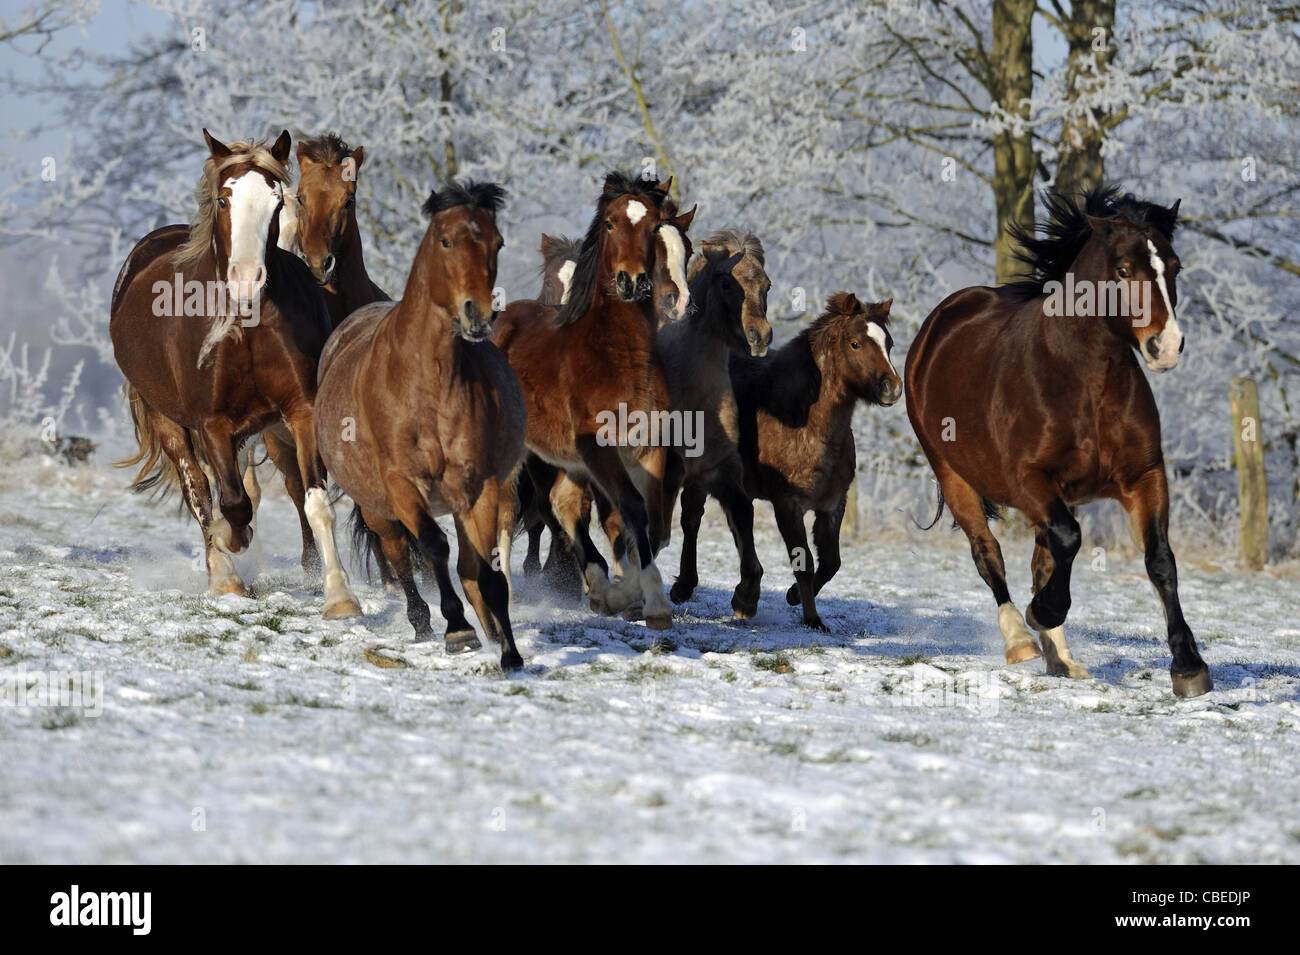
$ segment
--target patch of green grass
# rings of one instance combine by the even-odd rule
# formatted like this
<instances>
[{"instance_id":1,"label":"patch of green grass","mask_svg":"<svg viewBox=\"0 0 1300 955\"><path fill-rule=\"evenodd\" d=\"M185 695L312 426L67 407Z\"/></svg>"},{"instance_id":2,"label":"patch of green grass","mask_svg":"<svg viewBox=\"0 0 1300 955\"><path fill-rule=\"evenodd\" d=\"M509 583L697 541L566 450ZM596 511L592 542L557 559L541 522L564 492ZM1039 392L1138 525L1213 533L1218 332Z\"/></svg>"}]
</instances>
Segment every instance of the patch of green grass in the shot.
<instances>
[{"instance_id":1,"label":"patch of green grass","mask_svg":"<svg viewBox=\"0 0 1300 955\"><path fill-rule=\"evenodd\" d=\"M778 673L792 673L794 669L790 658L783 652L779 652L770 656L757 655L754 664L758 669Z\"/></svg>"},{"instance_id":2,"label":"patch of green grass","mask_svg":"<svg viewBox=\"0 0 1300 955\"><path fill-rule=\"evenodd\" d=\"M252 680L235 683L226 684L234 688L249 691L261 691L263 687Z\"/></svg>"},{"instance_id":3,"label":"patch of green grass","mask_svg":"<svg viewBox=\"0 0 1300 955\"><path fill-rule=\"evenodd\" d=\"M653 679L674 674L672 668L664 664L645 661L635 664L628 675L628 679L633 682L639 682L649 679Z\"/></svg>"},{"instance_id":4,"label":"patch of green grass","mask_svg":"<svg viewBox=\"0 0 1300 955\"><path fill-rule=\"evenodd\" d=\"M722 675L721 680L727 683L734 683L737 679L737 673L733 670L729 670Z\"/></svg>"},{"instance_id":5,"label":"patch of green grass","mask_svg":"<svg viewBox=\"0 0 1300 955\"><path fill-rule=\"evenodd\" d=\"M932 746L935 742L935 738L919 732L891 731L881 737L885 742L908 743L920 747Z\"/></svg>"},{"instance_id":6,"label":"patch of green grass","mask_svg":"<svg viewBox=\"0 0 1300 955\"><path fill-rule=\"evenodd\" d=\"M249 705L249 710L256 715L266 715L269 711L269 707L263 703L257 702Z\"/></svg>"},{"instance_id":7,"label":"patch of green grass","mask_svg":"<svg viewBox=\"0 0 1300 955\"><path fill-rule=\"evenodd\" d=\"M927 655L919 654L910 654L899 658L899 666L912 666L919 663L930 664L930 659Z\"/></svg>"},{"instance_id":8,"label":"patch of green grass","mask_svg":"<svg viewBox=\"0 0 1300 955\"><path fill-rule=\"evenodd\" d=\"M284 626L282 617L278 615L268 615L259 620L258 624L276 633L284 633Z\"/></svg>"},{"instance_id":9,"label":"patch of green grass","mask_svg":"<svg viewBox=\"0 0 1300 955\"><path fill-rule=\"evenodd\" d=\"M531 697L532 695L527 686L516 683L511 686L506 694L509 696L520 696Z\"/></svg>"},{"instance_id":10,"label":"patch of green grass","mask_svg":"<svg viewBox=\"0 0 1300 955\"><path fill-rule=\"evenodd\" d=\"M598 660L588 664L590 670L594 673L610 673L614 671L613 665L603 661Z\"/></svg>"},{"instance_id":11,"label":"patch of green grass","mask_svg":"<svg viewBox=\"0 0 1300 955\"><path fill-rule=\"evenodd\" d=\"M41 723L42 728L49 730L54 730L70 728L79 724L82 720L82 714L77 710L70 707L57 707Z\"/></svg>"}]
</instances>

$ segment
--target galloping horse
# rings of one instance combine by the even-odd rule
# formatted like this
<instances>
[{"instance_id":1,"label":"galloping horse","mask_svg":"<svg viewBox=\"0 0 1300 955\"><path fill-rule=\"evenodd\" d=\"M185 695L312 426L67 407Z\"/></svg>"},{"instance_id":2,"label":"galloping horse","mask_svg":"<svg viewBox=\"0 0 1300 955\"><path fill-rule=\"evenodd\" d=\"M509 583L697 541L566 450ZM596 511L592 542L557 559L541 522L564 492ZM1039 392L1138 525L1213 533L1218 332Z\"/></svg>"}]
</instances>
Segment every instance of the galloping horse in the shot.
<instances>
[{"instance_id":1,"label":"galloping horse","mask_svg":"<svg viewBox=\"0 0 1300 955\"><path fill-rule=\"evenodd\" d=\"M1049 193L1045 198L1051 216L1042 238L1017 233L1033 277L1001 288L967 288L948 297L927 317L909 353L906 374L908 415L939 483L939 514L946 502L970 542L976 567L994 595L1009 664L1041 655L1025 624L1039 632L1049 674L1085 678L1089 672L1071 658L1062 629L1070 606L1069 577L1082 538L1074 507L1097 498L1117 498L1128 513L1132 535L1144 548L1147 573L1164 604L1174 692L1180 697L1198 697L1213 686L1178 601L1176 564L1168 539L1169 498L1156 403L1137 356L1154 372L1174 368L1184 343L1175 314L1179 261L1172 244L1179 202L1167 209L1106 187L1075 198ZM1034 527L1033 598L1023 619L1010 600L1001 550L986 521L996 504L1019 509ZM1052 315L1049 296L1072 278L1084 315Z\"/></svg>"},{"instance_id":2,"label":"galloping horse","mask_svg":"<svg viewBox=\"0 0 1300 955\"><path fill-rule=\"evenodd\" d=\"M816 609L815 597L840 568L839 537L848 488L857 469L852 417L857 402L890 407L902 396L902 386L889 354L893 343L888 330L888 315L893 300L865 305L848 291L829 296L825 312L793 339L764 360L735 354L731 355L731 376L739 418L739 451L744 462L745 488L751 498L770 501L797 582L785 594L789 605L802 605L802 623L814 629L827 630ZM818 561L814 571L803 519L808 510L814 511L813 531ZM698 531L698 516L689 524L684 500L683 529L689 539Z\"/></svg>"},{"instance_id":3,"label":"galloping horse","mask_svg":"<svg viewBox=\"0 0 1300 955\"><path fill-rule=\"evenodd\" d=\"M689 283L690 310L683 321L663 326L657 341L666 372L673 409L686 413L702 413L704 424L703 454L687 457L674 449L665 488L665 508L670 514L680 481L682 489L682 522L684 538L679 574L669 593L675 604L689 599L697 583L695 543L707 495L712 494L722 505L741 560L742 578L733 595L732 606L737 617L752 617L756 611L763 571L754 546L752 501L744 491L744 463L740 455L737 409L729 372L730 354L765 356L773 334L767 318L767 299L771 284L766 272L763 245L755 235L724 229L708 236L691 267Z\"/></svg>"},{"instance_id":4,"label":"galloping horse","mask_svg":"<svg viewBox=\"0 0 1300 955\"><path fill-rule=\"evenodd\" d=\"M487 634L501 646L501 667L509 672L523 666L510 625L509 551L513 520L513 480L523 453L526 413L521 389L503 354L487 340L493 324L493 288L502 240L494 219L504 194L498 185L452 182L432 193L423 208L430 221L411 268L402 301L369 304L348 318L331 340L321 362L317 428L323 455L341 488L354 500L367 534L379 536L384 556L400 581L417 641L431 638L429 610L414 582L411 547L444 572L449 548L435 518L451 513L459 540L458 570L465 592ZM449 617L447 652L462 652L479 646L472 630ZM457 306L454 311L435 302L434 284L444 287ZM445 615L451 581L439 579Z\"/></svg>"},{"instance_id":5,"label":"galloping horse","mask_svg":"<svg viewBox=\"0 0 1300 955\"><path fill-rule=\"evenodd\" d=\"M590 481L613 502L630 534L639 566L628 576L640 589L647 626L656 629L671 628L672 616L654 558L652 519L661 522L664 447L631 447L607 434L606 416L623 410L649 414L665 406L667 391L654 346L655 317L651 276L655 267L655 230L663 219L662 205L669 184L646 184L619 173L609 174L583 243L567 304L557 311L529 300L511 303L499 317L495 337L521 381L528 408L527 447L544 460L566 472L578 496L562 502L552 493L552 504L575 544L593 602L605 601L609 579L579 536L578 515L582 483ZM655 505L654 518L647 510L648 499Z\"/></svg>"},{"instance_id":6,"label":"galloping horse","mask_svg":"<svg viewBox=\"0 0 1300 955\"><path fill-rule=\"evenodd\" d=\"M122 466L140 464L135 489L178 484L204 535L210 590L220 593L246 593L229 557L246 549L252 535L253 505L241 480L238 460L243 443L275 422L284 421L292 439L297 469L305 481L305 513L324 562L325 617L357 616L361 614L337 555L324 469L317 452L313 420L317 359L330 330L324 304L305 264L277 246L277 226L290 140L286 130L269 149L262 143L236 142L226 146L203 131L209 152L196 193L199 211L190 227L168 225L137 243L120 271L112 296L110 331L116 358L124 374L139 451ZM213 470L220 498L220 516L213 515L206 469Z\"/></svg>"}]
</instances>

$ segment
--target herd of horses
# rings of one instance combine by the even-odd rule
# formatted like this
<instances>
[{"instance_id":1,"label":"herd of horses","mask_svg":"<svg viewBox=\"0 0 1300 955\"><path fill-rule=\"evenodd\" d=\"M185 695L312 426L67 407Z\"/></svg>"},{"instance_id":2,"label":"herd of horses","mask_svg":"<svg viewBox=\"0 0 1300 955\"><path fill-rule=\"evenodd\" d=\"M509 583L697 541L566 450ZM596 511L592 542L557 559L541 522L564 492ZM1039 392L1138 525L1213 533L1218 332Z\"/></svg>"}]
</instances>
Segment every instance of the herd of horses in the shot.
<instances>
[{"instance_id":1,"label":"herd of horses","mask_svg":"<svg viewBox=\"0 0 1300 955\"><path fill-rule=\"evenodd\" d=\"M1090 499L1116 498L1126 509L1166 616L1174 692L1189 698L1212 688L1181 608L1168 532L1169 501L1157 409L1139 357L1155 372L1173 367L1184 344L1175 315L1178 260L1171 244L1178 212L1104 187L1076 197L1049 193L1045 231L1017 233L1031 275L1011 285L962 289L937 305L920 328L901 376L891 360L890 306L841 292L829 297L821 314L781 347L773 348L763 245L747 231L716 229L696 249L688 235L696 210L680 211L667 183L609 173L581 241L543 235L540 295L502 305L496 283L502 187L450 180L433 190L422 210L428 222L399 300L393 300L367 274L354 200L365 153L330 133L298 144L296 188L289 174L291 139L223 144L204 131L207 149L192 223L158 228L133 247L113 288L110 331L138 441L136 489L177 488L202 531L211 591L246 593L231 559L251 541L260 493L252 453L260 436L301 517L304 568L323 572L325 617L361 615L337 549L328 475L352 501L352 541L390 587L401 587L416 641L434 636L417 574L437 585L448 653L480 645L450 577L450 543L437 518L454 519L460 586L508 672L524 665L511 630L511 544L521 527L529 533L524 570L603 613L635 617L657 631L672 627L673 613L656 560L680 497L683 542L672 602L689 601L697 584L697 538L707 497L721 504L741 567L731 606L740 619L756 614L763 570L753 543L754 500L770 502L794 572L787 599L809 627L824 629L815 598L840 568L839 530L856 464L852 417L858 403L889 407L906 394L907 414L939 484L938 521L945 504L970 541L974 564L994 595L1009 664L1045 656L1048 674L1086 678L1064 640L1071 566L1082 541L1074 508ZM1106 312L1064 319L1044 309L1048 287L1069 274L1078 282L1149 281L1159 289L1142 321ZM1033 596L1023 616L1011 601L1001 551L988 523L1005 506L1019 510L1034 529ZM703 422L698 451L601 430L613 409L650 417L683 410ZM163 315L155 303L181 281L226 290L219 308ZM611 560L591 538L593 508ZM550 553L540 561L542 528L550 528ZM804 528L811 511L815 561Z\"/></svg>"}]
</instances>

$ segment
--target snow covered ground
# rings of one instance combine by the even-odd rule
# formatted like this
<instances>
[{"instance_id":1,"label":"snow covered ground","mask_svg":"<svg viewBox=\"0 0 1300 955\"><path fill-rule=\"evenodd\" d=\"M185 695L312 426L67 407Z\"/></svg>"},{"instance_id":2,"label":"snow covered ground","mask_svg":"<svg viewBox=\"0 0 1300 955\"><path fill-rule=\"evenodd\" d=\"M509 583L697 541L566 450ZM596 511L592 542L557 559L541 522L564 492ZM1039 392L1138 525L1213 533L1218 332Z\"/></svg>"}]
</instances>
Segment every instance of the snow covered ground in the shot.
<instances>
[{"instance_id":1,"label":"snow covered ground","mask_svg":"<svg viewBox=\"0 0 1300 955\"><path fill-rule=\"evenodd\" d=\"M758 619L734 623L728 603L737 564L725 526L711 509L701 537L701 591L679 613L672 652L653 652L644 625L547 605L521 591L513 615L527 673L507 680L490 650L449 659L437 644L413 649L401 599L353 577L367 615L362 621L322 622L320 589L297 570L298 524L287 499L268 485L253 551L241 559L255 598L209 598L191 561L197 531L174 510L124 492L125 475L102 466L74 470L27 458L0 466L0 678L67 670L103 674L102 714L69 708L0 706L0 863L44 862L809 861L944 862L1300 862L1296 731L1300 724L1300 575L1293 566L1247 576L1180 553L1183 605L1217 683L1212 695L1183 703L1172 697L1160 610L1137 557L1111 553L1103 565L1086 544L1076 572L1070 644L1095 679L1075 682L1045 677L1042 662L1004 666L992 603L958 532L893 530L846 546L844 567L818 604L833 634L804 631L782 596L789 579L767 505L759 505L760 555L768 572ZM1026 598L1029 544L1003 535L1018 604ZM677 540L660 563L672 580Z\"/></svg>"}]
</instances>

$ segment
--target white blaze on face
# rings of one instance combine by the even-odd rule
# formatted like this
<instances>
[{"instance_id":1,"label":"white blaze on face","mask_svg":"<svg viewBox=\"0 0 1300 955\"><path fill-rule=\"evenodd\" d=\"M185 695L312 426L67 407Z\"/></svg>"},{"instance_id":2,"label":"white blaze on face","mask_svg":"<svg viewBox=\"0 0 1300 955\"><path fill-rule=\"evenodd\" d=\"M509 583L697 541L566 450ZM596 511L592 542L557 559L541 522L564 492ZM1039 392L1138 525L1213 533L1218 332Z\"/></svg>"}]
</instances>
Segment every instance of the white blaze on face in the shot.
<instances>
[{"instance_id":1,"label":"white blaze on face","mask_svg":"<svg viewBox=\"0 0 1300 955\"><path fill-rule=\"evenodd\" d=\"M265 283L265 248L271 220L280 204L281 192L278 186L273 188L259 172L251 171L238 178L226 180L223 187L230 189L229 208L231 227L231 251L228 269L228 282L238 284L240 298L246 300Z\"/></svg>"},{"instance_id":2,"label":"white blaze on face","mask_svg":"<svg viewBox=\"0 0 1300 955\"><path fill-rule=\"evenodd\" d=\"M561 305L567 304L569 300L573 276L576 270L576 261L572 260L566 260L558 271L557 277L562 287L562 292L560 300Z\"/></svg>"},{"instance_id":3,"label":"white blaze on face","mask_svg":"<svg viewBox=\"0 0 1300 955\"><path fill-rule=\"evenodd\" d=\"M897 373L888 354L886 334L881 326L874 322L867 323L867 331L868 335L878 346L888 365L890 371L897 375Z\"/></svg>"},{"instance_id":4,"label":"white blaze on face","mask_svg":"<svg viewBox=\"0 0 1300 955\"><path fill-rule=\"evenodd\" d=\"M1153 369L1166 370L1173 367L1176 363L1180 354L1183 336L1177 322L1165 278L1165 264L1156 246L1151 240L1147 239L1152 268L1156 278L1156 283L1166 309L1167 319L1159 338L1160 345L1158 357L1153 359L1144 351L1143 357Z\"/></svg>"},{"instance_id":5,"label":"white blaze on face","mask_svg":"<svg viewBox=\"0 0 1300 955\"><path fill-rule=\"evenodd\" d=\"M676 318L679 319L683 317L689 304L690 296L685 270L685 245L680 232L676 226L665 224L658 230L666 255L666 259L670 277L678 291Z\"/></svg>"},{"instance_id":6,"label":"white blaze on face","mask_svg":"<svg viewBox=\"0 0 1300 955\"><path fill-rule=\"evenodd\" d=\"M627 217L634 226L640 222L643 217L647 214L648 210L646 206L637 200L632 200L627 203L626 210Z\"/></svg>"}]
</instances>

